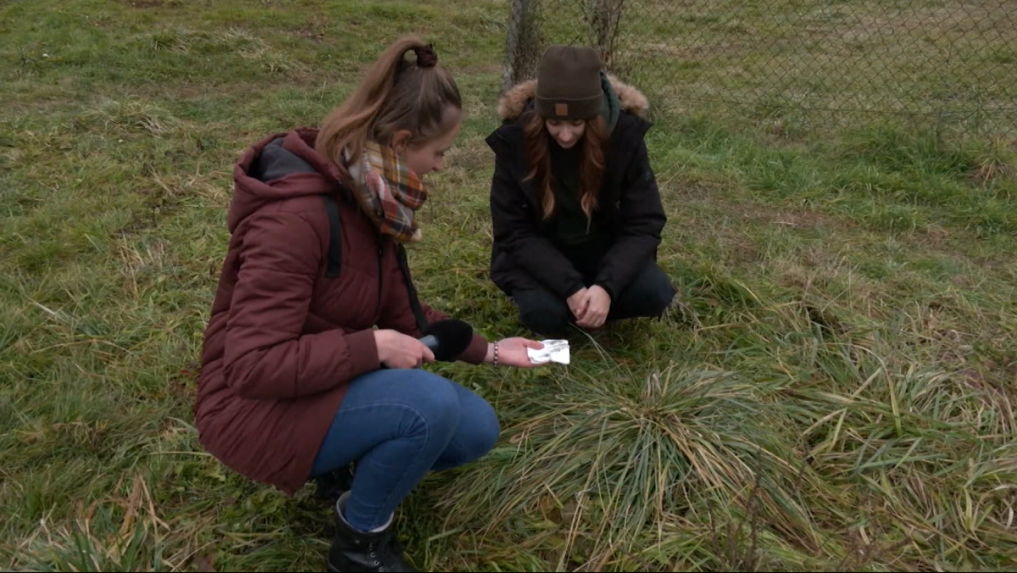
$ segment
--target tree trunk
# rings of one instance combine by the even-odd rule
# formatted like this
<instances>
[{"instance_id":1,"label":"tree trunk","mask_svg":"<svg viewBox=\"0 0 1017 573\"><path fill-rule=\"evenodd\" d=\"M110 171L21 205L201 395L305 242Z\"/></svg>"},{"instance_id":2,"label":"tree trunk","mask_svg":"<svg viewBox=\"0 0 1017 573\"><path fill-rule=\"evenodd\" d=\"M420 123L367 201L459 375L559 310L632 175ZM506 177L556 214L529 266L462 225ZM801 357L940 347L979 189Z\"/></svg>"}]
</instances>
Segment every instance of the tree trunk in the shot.
<instances>
[{"instance_id":1,"label":"tree trunk","mask_svg":"<svg viewBox=\"0 0 1017 573\"><path fill-rule=\"evenodd\" d=\"M598 51L605 66L610 69L615 50L615 44L624 4L624 0L588 0L587 18L595 47Z\"/></svg>"},{"instance_id":2,"label":"tree trunk","mask_svg":"<svg viewBox=\"0 0 1017 573\"><path fill-rule=\"evenodd\" d=\"M510 17L506 39L506 62L503 74L502 87L502 93L526 78L532 73L539 54L537 54L541 44L540 39L539 21L536 15L535 6L536 2L532 0L512 0Z\"/></svg>"}]
</instances>

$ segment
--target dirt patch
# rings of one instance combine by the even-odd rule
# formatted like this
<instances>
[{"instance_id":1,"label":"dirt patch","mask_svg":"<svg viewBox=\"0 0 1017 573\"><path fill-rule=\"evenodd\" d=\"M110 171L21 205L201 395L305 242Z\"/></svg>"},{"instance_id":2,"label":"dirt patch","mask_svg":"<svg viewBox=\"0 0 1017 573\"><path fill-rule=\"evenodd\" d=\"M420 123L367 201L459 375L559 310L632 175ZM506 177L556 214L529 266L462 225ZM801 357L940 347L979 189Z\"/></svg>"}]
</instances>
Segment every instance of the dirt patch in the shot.
<instances>
[{"instance_id":1,"label":"dirt patch","mask_svg":"<svg viewBox=\"0 0 1017 573\"><path fill-rule=\"evenodd\" d=\"M456 68L456 73L465 76L471 75L490 74L496 74L502 72L502 63L498 62L487 62L464 65Z\"/></svg>"},{"instance_id":2,"label":"dirt patch","mask_svg":"<svg viewBox=\"0 0 1017 573\"><path fill-rule=\"evenodd\" d=\"M192 82L185 85L181 84L150 84L127 87L120 91L121 95L157 101L162 100L176 101L201 98L216 99L214 98L239 100L252 93L256 93L264 90L264 84L253 81L238 81L223 84Z\"/></svg>"},{"instance_id":3,"label":"dirt patch","mask_svg":"<svg viewBox=\"0 0 1017 573\"><path fill-rule=\"evenodd\" d=\"M305 25L296 31L297 35L305 39L318 43L324 41L329 24L329 20L323 17L309 20Z\"/></svg>"},{"instance_id":4,"label":"dirt patch","mask_svg":"<svg viewBox=\"0 0 1017 573\"><path fill-rule=\"evenodd\" d=\"M760 203L747 196L733 194L731 189L735 184L728 181L708 179L684 174L680 172L671 174L662 172L657 180L663 196L679 199L681 203L712 207L722 212L727 216L751 223L772 224L801 229L829 228L844 229L857 227L850 223L824 214L814 209L794 206L774 206Z\"/></svg>"},{"instance_id":5,"label":"dirt patch","mask_svg":"<svg viewBox=\"0 0 1017 573\"><path fill-rule=\"evenodd\" d=\"M179 399L189 402L195 398L200 372L201 366L199 362L195 360L191 360L182 368L177 372L170 376L170 392ZM182 349L181 354L185 353L187 349Z\"/></svg>"},{"instance_id":6,"label":"dirt patch","mask_svg":"<svg viewBox=\"0 0 1017 573\"><path fill-rule=\"evenodd\" d=\"M843 4L820 8L810 14L802 15L802 32L813 35L825 32L832 38L838 38L846 42L863 42L876 38L885 39L898 38L902 35L932 38L946 34L970 34L977 31L982 38L993 37L986 32L999 32L1002 40L1014 30L1008 25L1007 9L995 2L977 1L965 2L955 0L946 2L941 6L915 7L896 7L873 2L850 5Z\"/></svg>"},{"instance_id":7,"label":"dirt patch","mask_svg":"<svg viewBox=\"0 0 1017 573\"><path fill-rule=\"evenodd\" d=\"M725 204L725 209L730 216L738 218L752 224L781 226L790 229L805 231L812 231L820 229L829 229L839 231L857 227L849 222L826 215L815 210L803 207L777 207L768 205L743 202L733 202Z\"/></svg>"},{"instance_id":8,"label":"dirt patch","mask_svg":"<svg viewBox=\"0 0 1017 573\"><path fill-rule=\"evenodd\" d=\"M155 8L159 8L167 6L175 6L179 5L177 0L119 0L121 4L129 6L133 8L146 9Z\"/></svg>"}]
</instances>

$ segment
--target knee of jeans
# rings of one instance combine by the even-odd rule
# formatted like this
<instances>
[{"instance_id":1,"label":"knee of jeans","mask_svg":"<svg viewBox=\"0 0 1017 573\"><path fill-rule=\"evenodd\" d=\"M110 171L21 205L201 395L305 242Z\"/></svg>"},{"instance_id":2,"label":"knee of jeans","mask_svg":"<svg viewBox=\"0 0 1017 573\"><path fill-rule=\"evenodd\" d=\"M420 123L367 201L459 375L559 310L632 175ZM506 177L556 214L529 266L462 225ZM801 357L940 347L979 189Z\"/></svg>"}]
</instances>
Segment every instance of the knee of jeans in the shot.
<instances>
[{"instance_id":1,"label":"knee of jeans","mask_svg":"<svg viewBox=\"0 0 1017 573\"><path fill-rule=\"evenodd\" d=\"M413 397L405 396L408 406L417 414L417 418L406 433L415 434L425 432L429 434L444 435L451 434L459 424L460 416L460 403L457 393L449 381L438 375L422 370L413 371L414 389Z\"/></svg>"},{"instance_id":2,"label":"knee of jeans","mask_svg":"<svg viewBox=\"0 0 1017 573\"><path fill-rule=\"evenodd\" d=\"M466 446L472 459L479 459L488 453L497 443L500 437L501 429L498 418L493 408L485 402L477 412L462 413L460 424L470 422L469 442Z\"/></svg>"}]
</instances>

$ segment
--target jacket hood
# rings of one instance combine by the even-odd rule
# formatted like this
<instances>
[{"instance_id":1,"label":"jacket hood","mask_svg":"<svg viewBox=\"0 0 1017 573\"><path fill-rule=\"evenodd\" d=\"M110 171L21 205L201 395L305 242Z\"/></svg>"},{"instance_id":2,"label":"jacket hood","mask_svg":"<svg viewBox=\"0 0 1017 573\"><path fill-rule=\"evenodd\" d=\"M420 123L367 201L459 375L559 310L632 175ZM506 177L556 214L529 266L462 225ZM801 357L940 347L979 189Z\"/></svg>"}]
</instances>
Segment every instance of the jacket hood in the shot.
<instances>
[{"instance_id":1,"label":"jacket hood","mask_svg":"<svg viewBox=\"0 0 1017 573\"><path fill-rule=\"evenodd\" d=\"M511 88L499 99L497 111L500 121L511 121L519 118L527 108L535 96L537 80L533 79L522 82ZM626 111L644 118L649 109L649 103L647 97L638 89L621 81L613 75L607 73L607 78L619 101L622 111Z\"/></svg>"},{"instance_id":2,"label":"jacket hood","mask_svg":"<svg viewBox=\"0 0 1017 573\"><path fill-rule=\"evenodd\" d=\"M268 203L309 195L316 195L334 191L339 187L340 175L337 167L313 148L318 129L306 128L270 136L251 146L234 166L234 189L228 212L228 229L232 234L242 221Z\"/></svg>"}]
</instances>

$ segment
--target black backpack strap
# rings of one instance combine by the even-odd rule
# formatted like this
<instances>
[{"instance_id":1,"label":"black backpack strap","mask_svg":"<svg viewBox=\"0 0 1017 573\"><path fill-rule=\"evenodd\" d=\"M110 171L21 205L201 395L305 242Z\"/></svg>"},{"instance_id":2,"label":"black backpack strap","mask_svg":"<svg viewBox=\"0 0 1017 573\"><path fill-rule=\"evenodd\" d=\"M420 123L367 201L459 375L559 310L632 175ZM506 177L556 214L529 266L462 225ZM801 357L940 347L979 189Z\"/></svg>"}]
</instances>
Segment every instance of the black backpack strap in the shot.
<instances>
[{"instance_id":1,"label":"black backpack strap","mask_svg":"<svg viewBox=\"0 0 1017 573\"><path fill-rule=\"evenodd\" d=\"M342 248L339 209L335 194L323 194L323 198L329 223L330 240L329 244L326 277L335 278L339 276L341 269L341 260ZM397 248L397 260L405 280L412 310L419 330L424 333L430 325L423 311L409 269L406 251L401 243Z\"/></svg>"},{"instance_id":2,"label":"black backpack strap","mask_svg":"<svg viewBox=\"0 0 1017 573\"><path fill-rule=\"evenodd\" d=\"M336 278L340 275L342 246L340 225L339 208L334 194L324 194L323 197L325 203L329 224L330 241L329 244L326 277L331 278Z\"/></svg>"},{"instance_id":3,"label":"black backpack strap","mask_svg":"<svg viewBox=\"0 0 1017 573\"><path fill-rule=\"evenodd\" d=\"M399 265L405 280L412 310L415 316L418 328L422 332L426 332L429 326L429 322L424 314L418 298L417 292L413 283L408 263L406 251L402 244L398 244L397 249L397 257Z\"/></svg>"}]
</instances>

